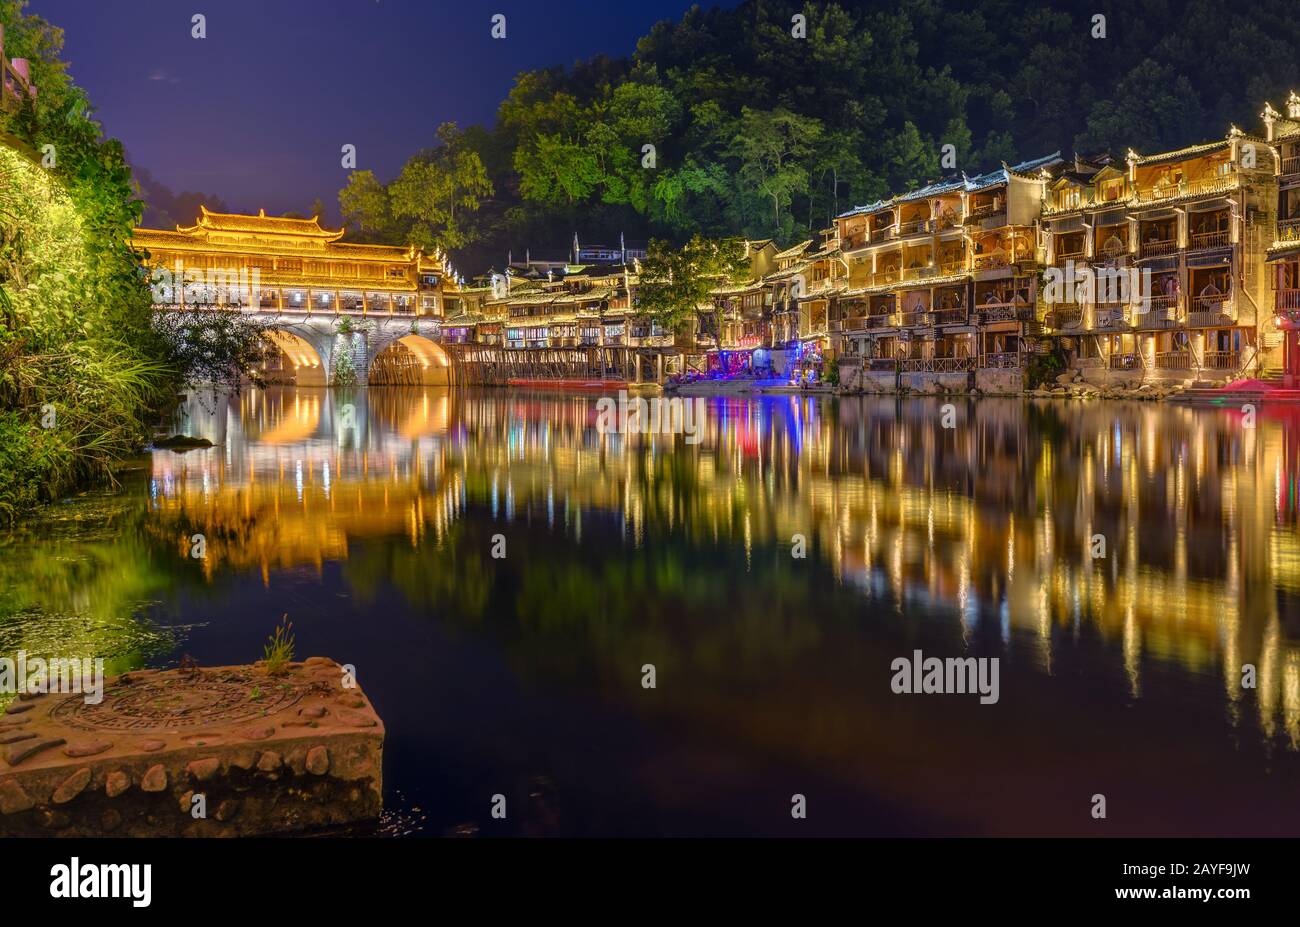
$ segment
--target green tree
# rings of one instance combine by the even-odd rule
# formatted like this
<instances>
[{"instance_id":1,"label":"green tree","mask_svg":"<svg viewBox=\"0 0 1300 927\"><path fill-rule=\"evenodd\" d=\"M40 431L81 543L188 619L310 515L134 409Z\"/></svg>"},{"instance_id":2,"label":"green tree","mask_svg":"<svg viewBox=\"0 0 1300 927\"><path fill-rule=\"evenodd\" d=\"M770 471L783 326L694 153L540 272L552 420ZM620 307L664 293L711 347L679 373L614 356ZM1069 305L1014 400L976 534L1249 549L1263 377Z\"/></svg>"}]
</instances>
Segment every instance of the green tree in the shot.
<instances>
[{"instance_id":1,"label":"green tree","mask_svg":"<svg viewBox=\"0 0 1300 927\"><path fill-rule=\"evenodd\" d=\"M410 243L429 249L436 247L451 249L463 247L473 241L477 233L469 218L480 208L481 198L493 194L493 187L479 153L463 145L462 134L454 123L443 123L437 131L439 145L425 157L408 161L398 178L389 186L388 197L392 215L412 222L406 233Z\"/></svg>"},{"instance_id":2,"label":"green tree","mask_svg":"<svg viewBox=\"0 0 1300 927\"><path fill-rule=\"evenodd\" d=\"M711 294L715 288L735 282L748 275L749 263L745 256L743 242L738 239L709 240L697 234L681 248L661 240L651 240L638 278L637 295L640 311L667 331L675 331L688 321L697 320L702 312L709 317L714 313ZM702 326L717 344L720 333L716 324Z\"/></svg>"},{"instance_id":3,"label":"green tree","mask_svg":"<svg viewBox=\"0 0 1300 927\"><path fill-rule=\"evenodd\" d=\"M792 219L782 212L790 206L795 195L807 192L809 177L808 164L823 133L822 124L817 120L782 109L767 111L745 108L727 151L738 163L737 176L741 183L757 192L770 207L769 219L758 231L785 238L790 234Z\"/></svg>"},{"instance_id":4,"label":"green tree","mask_svg":"<svg viewBox=\"0 0 1300 927\"><path fill-rule=\"evenodd\" d=\"M339 193L338 198L344 222L360 239L380 243L401 244L401 229L395 218L387 189L370 170L353 171L349 176L347 184Z\"/></svg>"}]
</instances>

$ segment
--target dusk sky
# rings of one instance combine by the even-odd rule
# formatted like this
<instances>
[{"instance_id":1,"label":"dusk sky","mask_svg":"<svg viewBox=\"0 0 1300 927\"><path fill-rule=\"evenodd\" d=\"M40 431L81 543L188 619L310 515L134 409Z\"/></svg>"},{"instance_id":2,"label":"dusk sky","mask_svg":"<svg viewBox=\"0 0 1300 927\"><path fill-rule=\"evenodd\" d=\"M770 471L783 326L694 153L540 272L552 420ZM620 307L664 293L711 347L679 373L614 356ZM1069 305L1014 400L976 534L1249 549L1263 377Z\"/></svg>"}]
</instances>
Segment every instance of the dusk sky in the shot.
<instances>
[{"instance_id":1,"label":"dusk sky","mask_svg":"<svg viewBox=\"0 0 1300 927\"><path fill-rule=\"evenodd\" d=\"M595 54L624 55L656 20L680 17L690 0L640 0L633 2L474 0L451 3L426 0L116 0L31 0L29 10L65 29L65 56L74 79L86 89L107 134L122 140L133 163L146 169L175 192L199 191L221 197L233 210L306 211L317 195L328 205L330 221L337 221L337 193L347 179L339 148L348 142L357 146L358 169L373 169L382 181L391 179L411 152L432 143L437 124L450 120L465 125L490 122L518 71L578 60ZM499 12L507 16L507 39L490 38L491 16ZM207 16L207 38L191 38L191 15Z\"/></svg>"}]
</instances>

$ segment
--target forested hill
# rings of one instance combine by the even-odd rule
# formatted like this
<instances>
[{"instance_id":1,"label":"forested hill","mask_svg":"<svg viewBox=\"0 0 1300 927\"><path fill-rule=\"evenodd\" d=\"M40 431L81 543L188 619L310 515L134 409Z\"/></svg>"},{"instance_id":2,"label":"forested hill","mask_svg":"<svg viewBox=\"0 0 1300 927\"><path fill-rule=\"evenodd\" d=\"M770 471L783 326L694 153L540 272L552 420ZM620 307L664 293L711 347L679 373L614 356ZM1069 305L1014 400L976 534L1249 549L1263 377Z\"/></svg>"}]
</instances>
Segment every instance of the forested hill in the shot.
<instances>
[{"instance_id":1,"label":"forested hill","mask_svg":"<svg viewBox=\"0 0 1300 927\"><path fill-rule=\"evenodd\" d=\"M503 264L508 248L566 251L575 230L591 241L617 242L620 230L632 238L740 234L789 242L807 236L839 211L940 176L942 145L955 146L957 168L970 174L1053 151L1156 151L1223 136L1230 124L1254 130L1265 99L1280 107L1290 89L1300 89L1300 19L1286 0L1225 5L1222 0L1041 3L1005 0L808 3L752 0L729 10L693 8L681 21L657 24L628 59L598 59L519 75L493 126L443 132L435 147L412 156L410 183L395 190L389 179L355 175L340 200L363 237L399 240L407 236L448 247L466 272ZM794 14L806 16L806 38L792 37ZM654 145L654 167L643 166L645 145ZM433 184L441 197L420 196Z\"/></svg>"}]
</instances>

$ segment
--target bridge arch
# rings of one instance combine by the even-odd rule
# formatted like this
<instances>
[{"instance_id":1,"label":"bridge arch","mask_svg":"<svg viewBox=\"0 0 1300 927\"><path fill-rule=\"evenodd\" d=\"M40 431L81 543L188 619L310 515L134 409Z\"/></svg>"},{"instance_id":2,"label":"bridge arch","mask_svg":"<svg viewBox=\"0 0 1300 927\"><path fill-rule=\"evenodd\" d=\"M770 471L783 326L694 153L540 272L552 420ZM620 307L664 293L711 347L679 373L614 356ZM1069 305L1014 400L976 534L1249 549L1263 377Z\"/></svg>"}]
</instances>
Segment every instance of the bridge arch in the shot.
<instances>
[{"instance_id":1,"label":"bridge arch","mask_svg":"<svg viewBox=\"0 0 1300 927\"><path fill-rule=\"evenodd\" d=\"M450 384L451 360L446 351L441 345L424 336L415 333L394 337L386 343L378 344L369 367L367 382L372 386L400 385L409 386L445 386Z\"/></svg>"},{"instance_id":2,"label":"bridge arch","mask_svg":"<svg viewBox=\"0 0 1300 927\"><path fill-rule=\"evenodd\" d=\"M266 332L274 348L263 365L266 382L309 387L322 387L328 385L328 373L320 352L309 340L298 334L284 329L274 328Z\"/></svg>"}]
</instances>

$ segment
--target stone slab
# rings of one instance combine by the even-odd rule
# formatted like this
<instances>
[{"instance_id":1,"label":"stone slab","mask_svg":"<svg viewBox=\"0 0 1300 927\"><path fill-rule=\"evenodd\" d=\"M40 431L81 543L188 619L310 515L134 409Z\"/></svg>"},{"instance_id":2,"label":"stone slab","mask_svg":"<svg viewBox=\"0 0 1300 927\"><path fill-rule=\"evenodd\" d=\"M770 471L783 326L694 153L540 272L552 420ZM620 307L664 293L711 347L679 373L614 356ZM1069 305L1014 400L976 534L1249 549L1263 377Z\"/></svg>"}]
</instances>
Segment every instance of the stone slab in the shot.
<instances>
[{"instance_id":1,"label":"stone slab","mask_svg":"<svg viewBox=\"0 0 1300 927\"><path fill-rule=\"evenodd\" d=\"M271 676L263 664L133 672L106 681L102 703L92 706L80 695L50 694L24 700L22 739L0 746L0 836L49 835L102 836L234 836L298 832L349 825L377 818L382 807L383 723L360 688L345 688L343 670L333 659L314 657Z\"/></svg>"}]
</instances>

